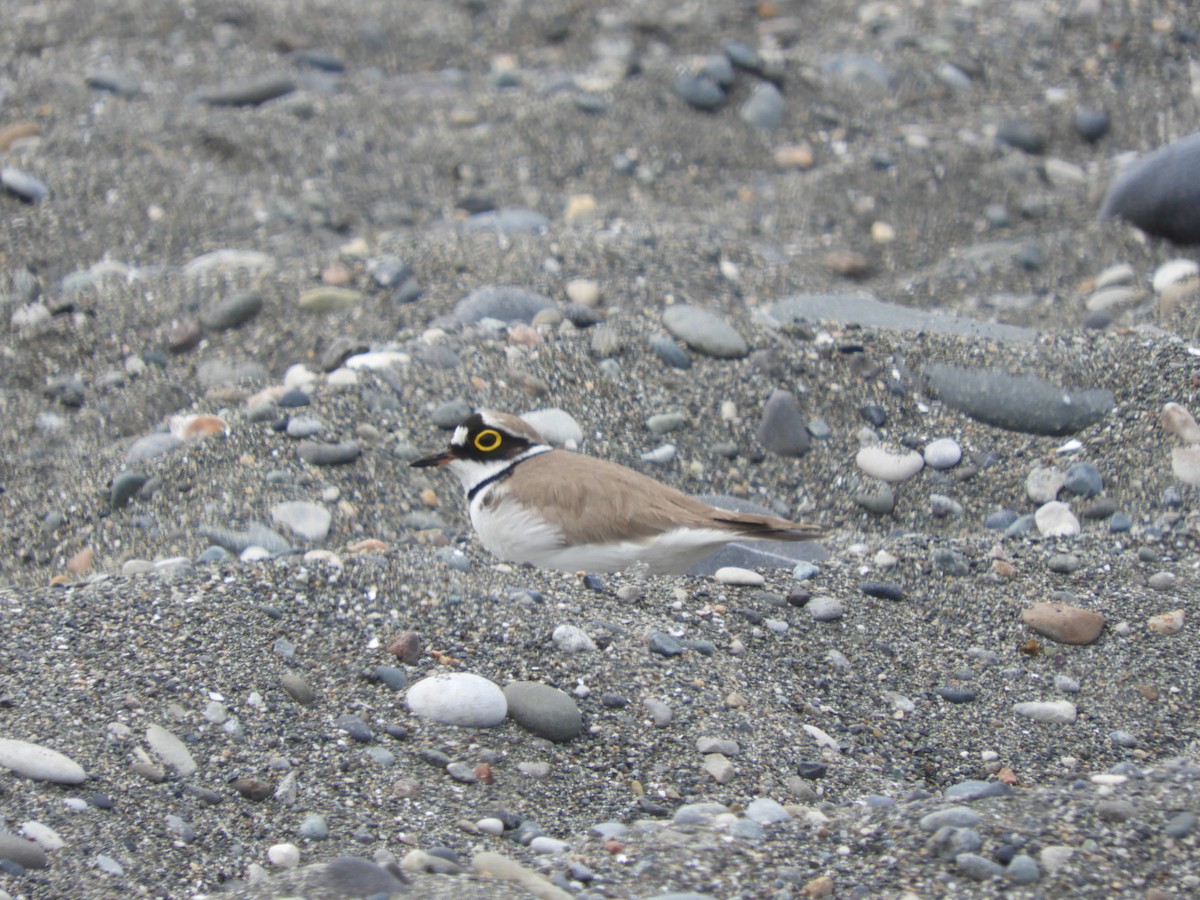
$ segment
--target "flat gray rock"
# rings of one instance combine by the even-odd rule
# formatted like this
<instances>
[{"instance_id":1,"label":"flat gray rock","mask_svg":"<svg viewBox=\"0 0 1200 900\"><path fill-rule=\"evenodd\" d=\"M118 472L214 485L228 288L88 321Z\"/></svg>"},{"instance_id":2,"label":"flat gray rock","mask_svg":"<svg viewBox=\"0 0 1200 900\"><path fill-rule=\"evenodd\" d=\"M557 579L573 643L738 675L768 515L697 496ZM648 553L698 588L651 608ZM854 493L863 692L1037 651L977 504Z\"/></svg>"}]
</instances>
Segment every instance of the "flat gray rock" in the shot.
<instances>
[{"instance_id":1,"label":"flat gray rock","mask_svg":"<svg viewBox=\"0 0 1200 900\"><path fill-rule=\"evenodd\" d=\"M508 714L513 720L538 736L557 742L567 741L575 737L582 728L581 712L575 702L567 693L548 685L530 681L516 681L507 685L503 690L508 706Z\"/></svg>"},{"instance_id":2,"label":"flat gray rock","mask_svg":"<svg viewBox=\"0 0 1200 900\"><path fill-rule=\"evenodd\" d=\"M1014 376L1000 371L935 364L925 367L924 375L943 403L981 422L1021 433L1057 436L1074 434L1102 420L1113 407L1115 400L1112 392L1102 389L1066 390L1036 376Z\"/></svg>"},{"instance_id":3,"label":"flat gray rock","mask_svg":"<svg viewBox=\"0 0 1200 900\"><path fill-rule=\"evenodd\" d=\"M515 321L530 323L539 312L554 308L554 304L548 297L520 287L510 286L485 286L472 291L460 300L454 308L454 316L463 323L477 322L483 319L495 319L505 323Z\"/></svg>"},{"instance_id":4,"label":"flat gray rock","mask_svg":"<svg viewBox=\"0 0 1200 900\"><path fill-rule=\"evenodd\" d=\"M901 331L926 331L941 334L1020 343L1035 341L1038 332L1028 328L973 319L889 304L869 295L848 293L794 295L775 303L769 310L769 315L781 324L828 321Z\"/></svg>"},{"instance_id":5,"label":"flat gray rock","mask_svg":"<svg viewBox=\"0 0 1200 900\"><path fill-rule=\"evenodd\" d=\"M681 304L668 307L663 314L663 324L673 335L695 351L711 357L722 358L740 358L747 355L749 348L744 338L722 318L711 312L691 305Z\"/></svg>"}]
</instances>

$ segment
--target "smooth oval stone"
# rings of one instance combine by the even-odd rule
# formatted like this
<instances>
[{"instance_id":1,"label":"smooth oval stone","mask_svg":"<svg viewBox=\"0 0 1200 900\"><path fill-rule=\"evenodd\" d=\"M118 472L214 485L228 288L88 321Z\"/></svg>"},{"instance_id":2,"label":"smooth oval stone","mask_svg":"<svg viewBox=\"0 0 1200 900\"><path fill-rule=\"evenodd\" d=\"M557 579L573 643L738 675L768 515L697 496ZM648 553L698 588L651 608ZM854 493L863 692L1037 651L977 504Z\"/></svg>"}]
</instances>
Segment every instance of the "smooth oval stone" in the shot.
<instances>
[{"instance_id":1,"label":"smooth oval stone","mask_svg":"<svg viewBox=\"0 0 1200 900\"><path fill-rule=\"evenodd\" d=\"M1056 537L1071 536L1079 534L1081 530L1080 522L1072 512L1067 504L1057 501L1051 501L1040 507L1034 514L1034 519L1040 534L1047 537Z\"/></svg>"},{"instance_id":2,"label":"smooth oval stone","mask_svg":"<svg viewBox=\"0 0 1200 900\"><path fill-rule=\"evenodd\" d=\"M80 765L62 753L35 743L12 739L0 739L0 768L6 768L17 774L32 779L64 784L79 784L86 780L87 775Z\"/></svg>"},{"instance_id":3,"label":"smooth oval stone","mask_svg":"<svg viewBox=\"0 0 1200 900\"><path fill-rule=\"evenodd\" d=\"M280 686L298 703L304 706L311 706L316 701L315 693L307 681L301 676L294 672L285 672L280 677Z\"/></svg>"},{"instance_id":4,"label":"smooth oval stone","mask_svg":"<svg viewBox=\"0 0 1200 900\"><path fill-rule=\"evenodd\" d=\"M1151 235L1164 238L1179 245L1200 244L1200 181L1195 174L1200 170L1200 132L1177 140L1143 157L1118 174L1104 199L1101 209L1101 218L1121 218Z\"/></svg>"},{"instance_id":5,"label":"smooth oval stone","mask_svg":"<svg viewBox=\"0 0 1200 900\"><path fill-rule=\"evenodd\" d=\"M1076 720L1076 708L1074 704L1068 701L1033 701L1014 704L1014 711L1019 715L1044 723L1070 723Z\"/></svg>"},{"instance_id":6,"label":"smooth oval stone","mask_svg":"<svg viewBox=\"0 0 1200 900\"><path fill-rule=\"evenodd\" d=\"M10 166L0 169L0 184L5 190L27 203L33 204L45 199L50 195L50 190L47 185L35 177L19 169Z\"/></svg>"},{"instance_id":7,"label":"smooth oval stone","mask_svg":"<svg viewBox=\"0 0 1200 900\"><path fill-rule=\"evenodd\" d=\"M156 432L137 439L130 447L126 454L126 465L136 465L172 451L183 444L183 440L171 432Z\"/></svg>"},{"instance_id":8,"label":"smooth oval stone","mask_svg":"<svg viewBox=\"0 0 1200 900\"><path fill-rule=\"evenodd\" d=\"M457 302L452 313L462 323L473 323L485 319L493 319L506 323L518 321L530 324L535 316L542 311L556 309L553 301L543 295L516 286L484 286L473 291Z\"/></svg>"},{"instance_id":9,"label":"smooth oval stone","mask_svg":"<svg viewBox=\"0 0 1200 900\"><path fill-rule=\"evenodd\" d=\"M7 833L0 833L0 860L7 860L27 869L34 868L40 869L49 867L49 859L44 849L32 841Z\"/></svg>"},{"instance_id":10,"label":"smooth oval stone","mask_svg":"<svg viewBox=\"0 0 1200 900\"><path fill-rule=\"evenodd\" d=\"M1080 462L1072 465L1066 472L1063 485L1065 489L1077 495L1089 498L1096 496L1103 490L1104 485L1102 476L1096 466L1088 462Z\"/></svg>"},{"instance_id":11,"label":"smooth oval stone","mask_svg":"<svg viewBox=\"0 0 1200 900\"><path fill-rule=\"evenodd\" d=\"M988 858L975 853L965 852L955 855L955 865L959 871L976 881L987 881L1004 874L1004 868L999 864Z\"/></svg>"},{"instance_id":12,"label":"smooth oval stone","mask_svg":"<svg viewBox=\"0 0 1200 900\"><path fill-rule=\"evenodd\" d=\"M1021 617L1024 623L1038 633L1061 643L1083 645L1090 644L1099 638L1106 620L1102 613L1059 602L1040 602L1024 610Z\"/></svg>"},{"instance_id":13,"label":"smooth oval stone","mask_svg":"<svg viewBox=\"0 0 1200 900\"><path fill-rule=\"evenodd\" d=\"M492 727L503 721L507 713L507 703L504 693L496 684L481 676L469 673L442 673L429 676L411 685L406 696L407 705L413 713L445 724L481 728Z\"/></svg>"},{"instance_id":14,"label":"smooth oval stone","mask_svg":"<svg viewBox=\"0 0 1200 900\"><path fill-rule=\"evenodd\" d=\"M749 348L744 338L727 322L712 312L686 304L680 304L667 307L661 320L668 331L694 351L715 358L742 358L748 354Z\"/></svg>"},{"instance_id":15,"label":"smooth oval stone","mask_svg":"<svg viewBox=\"0 0 1200 900\"><path fill-rule=\"evenodd\" d=\"M996 134L996 142L1014 147L1032 155L1040 155L1046 150L1046 138L1034 125L1024 118L1014 118L1005 121L998 128Z\"/></svg>"},{"instance_id":16,"label":"smooth oval stone","mask_svg":"<svg viewBox=\"0 0 1200 900\"><path fill-rule=\"evenodd\" d=\"M1031 434L1059 436L1075 433L1103 419L1114 406L1115 398L1109 390L1099 389L1065 390L1035 376L1014 376L1002 371L933 364L925 368L924 375L945 404L981 422L1014 431Z\"/></svg>"},{"instance_id":17,"label":"smooth oval stone","mask_svg":"<svg viewBox=\"0 0 1200 900\"><path fill-rule=\"evenodd\" d=\"M348 441L335 444L331 444L305 440L300 442L297 451L301 460L314 466L328 466L349 464L358 459L361 454L361 445L356 441Z\"/></svg>"},{"instance_id":18,"label":"smooth oval stone","mask_svg":"<svg viewBox=\"0 0 1200 900\"><path fill-rule=\"evenodd\" d=\"M861 449L856 456L856 465L867 475L889 483L897 483L912 477L924 467L924 461L922 455L914 451L886 447L882 445L870 445Z\"/></svg>"},{"instance_id":19,"label":"smooth oval stone","mask_svg":"<svg viewBox=\"0 0 1200 900\"><path fill-rule=\"evenodd\" d=\"M298 299L297 304L300 309L310 312L319 313L326 313L339 311L351 308L360 304L365 296L355 289L328 286L322 286L303 291Z\"/></svg>"},{"instance_id":20,"label":"smooth oval stone","mask_svg":"<svg viewBox=\"0 0 1200 900\"><path fill-rule=\"evenodd\" d=\"M1160 265L1152 277L1152 286L1156 293L1162 294L1175 284L1197 278L1200 274L1200 263L1190 259L1174 259Z\"/></svg>"},{"instance_id":21,"label":"smooth oval stone","mask_svg":"<svg viewBox=\"0 0 1200 900\"><path fill-rule=\"evenodd\" d=\"M735 566L724 566L716 570L713 577L718 583L735 586L761 587L765 585L765 577L755 571Z\"/></svg>"},{"instance_id":22,"label":"smooth oval stone","mask_svg":"<svg viewBox=\"0 0 1200 900\"><path fill-rule=\"evenodd\" d=\"M503 234L538 233L545 231L550 223L546 216L536 211L522 208L505 208L505 209L481 211L468 217L462 224L463 230L469 232L498 232Z\"/></svg>"},{"instance_id":23,"label":"smooth oval stone","mask_svg":"<svg viewBox=\"0 0 1200 900\"><path fill-rule=\"evenodd\" d=\"M776 389L764 405L756 437L763 448L778 455L796 457L804 455L810 449L810 439L805 420L792 393L782 389Z\"/></svg>"},{"instance_id":24,"label":"smooth oval stone","mask_svg":"<svg viewBox=\"0 0 1200 900\"><path fill-rule=\"evenodd\" d=\"M964 806L953 806L927 814L919 820L919 826L923 831L934 832L943 827L962 828L970 828L978 824L981 818L980 814L970 807Z\"/></svg>"},{"instance_id":25,"label":"smooth oval stone","mask_svg":"<svg viewBox=\"0 0 1200 900\"><path fill-rule=\"evenodd\" d=\"M212 87L202 88L194 95L197 101L215 106L256 106L296 91L296 83L288 74L269 74Z\"/></svg>"},{"instance_id":26,"label":"smooth oval stone","mask_svg":"<svg viewBox=\"0 0 1200 900\"><path fill-rule=\"evenodd\" d=\"M1160 419L1160 423L1163 428L1188 444L1200 444L1200 427L1190 412L1180 404L1173 402L1168 402L1164 406Z\"/></svg>"},{"instance_id":27,"label":"smooth oval stone","mask_svg":"<svg viewBox=\"0 0 1200 900\"><path fill-rule=\"evenodd\" d=\"M822 70L835 81L852 90L873 92L888 91L892 88L893 77L891 72L871 56L851 53L844 53L832 57L822 62Z\"/></svg>"},{"instance_id":28,"label":"smooth oval stone","mask_svg":"<svg viewBox=\"0 0 1200 900\"><path fill-rule=\"evenodd\" d=\"M322 541L328 535L332 520L332 514L321 504L304 501L288 501L276 505L271 509L272 520L277 524L287 527L294 533L310 541Z\"/></svg>"},{"instance_id":29,"label":"smooth oval stone","mask_svg":"<svg viewBox=\"0 0 1200 900\"><path fill-rule=\"evenodd\" d=\"M772 798L764 797L758 797L747 805L745 812L747 818L761 825L768 825L789 820L793 817L782 804Z\"/></svg>"},{"instance_id":30,"label":"smooth oval stone","mask_svg":"<svg viewBox=\"0 0 1200 900\"><path fill-rule=\"evenodd\" d=\"M131 500L149 480L147 476L139 472L123 472L113 479L110 494L110 509L117 510L125 508Z\"/></svg>"},{"instance_id":31,"label":"smooth oval stone","mask_svg":"<svg viewBox=\"0 0 1200 900\"><path fill-rule=\"evenodd\" d=\"M1085 107L1080 107L1074 112L1073 123L1076 131L1084 140L1095 143L1107 134L1110 124L1110 117L1106 111Z\"/></svg>"},{"instance_id":32,"label":"smooth oval stone","mask_svg":"<svg viewBox=\"0 0 1200 900\"><path fill-rule=\"evenodd\" d=\"M838 599L830 596L816 596L809 599L804 607L815 620L825 622L834 621L844 616L844 607Z\"/></svg>"},{"instance_id":33,"label":"smooth oval stone","mask_svg":"<svg viewBox=\"0 0 1200 900\"><path fill-rule=\"evenodd\" d=\"M264 303L263 296L255 291L242 291L220 300L205 308L200 315L201 324L209 330L222 331L233 329L251 320L261 312Z\"/></svg>"},{"instance_id":34,"label":"smooth oval stone","mask_svg":"<svg viewBox=\"0 0 1200 900\"><path fill-rule=\"evenodd\" d=\"M667 335L658 334L651 337L648 342L648 346L657 358L665 364L677 369L686 370L692 366L692 360L688 353Z\"/></svg>"},{"instance_id":35,"label":"smooth oval stone","mask_svg":"<svg viewBox=\"0 0 1200 900\"><path fill-rule=\"evenodd\" d=\"M151 747L164 763L174 768L181 777L187 777L194 773L198 767L189 750L182 740L166 729L156 724L151 724L147 729L146 738Z\"/></svg>"},{"instance_id":36,"label":"smooth oval stone","mask_svg":"<svg viewBox=\"0 0 1200 900\"><path fill-rule=\"evenodd\" d=\"M516 722L538 736L557 742L571 740L581 731L583 722L580 711L574 700L561 690L540 683L528 681L519 681L508 684L502 692L508 706L508 715Z\"/></svg>"},{"instance_id":37,"label":"smooth oval stone","mask_svg":"<svg viewBox=\"0 0 1200 900\"><path fill-rule=\"evenodd\" d=\"M960 462L962 457L962 450L959 444L952 438L941 438L931 442L924 448L923 455L925 465L935 469L942 470L952 468Z\"/></svg>"}]
</instances>

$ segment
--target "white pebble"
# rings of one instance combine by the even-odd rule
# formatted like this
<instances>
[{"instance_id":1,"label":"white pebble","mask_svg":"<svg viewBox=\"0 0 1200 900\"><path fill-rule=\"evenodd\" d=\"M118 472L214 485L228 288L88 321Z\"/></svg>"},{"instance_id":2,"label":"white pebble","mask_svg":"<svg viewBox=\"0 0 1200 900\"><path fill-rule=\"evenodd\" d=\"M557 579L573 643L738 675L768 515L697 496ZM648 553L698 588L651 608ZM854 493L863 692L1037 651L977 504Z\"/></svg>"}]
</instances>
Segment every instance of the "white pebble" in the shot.
<instances>
[{"instance_id":1,"label":"white pebble","mask_svg":"<svg viewBox=\"0 0 1200 900\"><path fill-rule=\"evenodd\" d=\"M666 465L674 459L677 453L677 449L675 445L667 443L641 454L641 460L657 465Z\"/></svg>"},{"instance_id":2,"label":"white pebble","mask_svg":"<svg viewBox=\"0 0 1200 900\"><path fill-rule=\"evenodd\" d=\"M1097 785L1110 786L1115 786L1123 784L1128 781L1128 776L1114 773L1098 773L1091 776L1091 781Z\"/></svg>"},{"instance_id":3,"label":"white pebble","mask_svg":"<svg viewBox=\"0 0 1200 900\"><path fill-rule=\"evenodd\" d=\"M716 581L723 584L737 586L760 587L764 586L766 582L765 577L758 573L747 569L736 567L729 566L718 568L714 575Z\"/></svg>"},{"instance_id":4,"label":"white pebble","mask_svg":"<svg viewBox=\"0 0 1200 900\"><path fill-rule=\"evenodd\" d=\"M300 860L300 849L293 843L279 843L270 847L267 852L268 859L276 868L291 869L298 867Z\"/></svg>"},{"instance_id":5,"label":"white pebble","mask_svg":"<svg viewBox=\"0 0 1200 900\"><path fill-rule=\"evenodd\" d=\"M861 448L856 457L856 464L866 475L891 483L900 482L912 477L924 467L924 461L920 453L897 448L890 449L882 445L874 445Z\"/></svg>"},{"instance_id":6,"label":"white pebble","mask_svg":"<svg viewBox=\"0 0 1200 900\"><path fill-rule=\"evenodd\" d=\"M493 817L486 817L479 820L475 823L476 828L483 833L495 836L500 836L504 830L504 823L501 819Z\"/></svg>"},{"instance_id":7,"label":"white pebble","mask_svg":"<svg viewBox=\"0 0 1200 900\"><path fill-rule=\"evenodd\" d=\"M283 525L299 536L310 541L320 541L327 537L331 526L332 515L325 507L319 504L306 501L286 501L273 507L271 511L272 520L277 524Z\"/></svg>"},{"instance_id":8,"label":"white pebble","mask_svg":"<svg viewBox=\"0 0 1200 900\"><path fill-rule=\"evenodd\" d=\"M496 684L481 676L469 673L440 673L425 678L410 686L406 698L408 707L415 714L446 724L479 728L493 727L503 721L507 713L507 702L502 691Z\"/></svg>"},{"instance_id":9,"label":"white pebble","mask_svg":"<svg viewBox=\"0 0 1200 900\"><path fill-rule=\"evenodd\" d=\"M181 777L188 777L197 771L197 765L183 741L163 727L152 723L147 730L146 738L151 747L164 763L174 768Z\"/></svg>"},{"instance_id":10,"label":"white pebble","mask_svg":"<svg viewBox=\"0 0 1200 900\"><path fill-rule=\"evenodd\" d=\"M1181 481L1192 486L1200 485L1200 446L1172 447L1171 459L1173 475Z\"/></svg>"},{"instance_id":11,"label":"white pebble","mask_svg":"<svg viewBox=\"0 0 1200 900\"><path fill-rule=\"evenodd\" d=\"M341 367L328 374L327 379L327 384L332 387L341 388L354 386L359 383L359 378L356 372L349 368Z\"/></svg>"},{"instance_id":12,"label":"white pebble","mask_svg":"<svg viewBox=\"0 0 1200 900\"><path fill-rule=\"evenodd\" d=\"M1174 284L1200 275L1200 264L1190 259L1178 258L1166 262L1157 269L1152 277L1152 285L1155 293L1161 293L1167 288Z\"/></svg>"},{"instance_id":13,"label":"white pebble","mask_svg":"<svg viewBox=\"0 0 1200 900\"><path fill-rule=\"evenodd\" d=\"M539 835L531 840L528 846L533 853L541 855L559 855L567 853L571 850L571 845L565 841L560 840L544 835Z\"/></svg>"},{"instance_id":14,"label":"white pebble","mask_svg":"<svg viewBox=\"0 0 1200 900\"><path fill-rule=\"evenodd\" d=\"M561 624L555 628L552 634L552 640L557 647L564 652L569 653L588 652L597 650L596 644L585 631L577 626L566 624Z\"/></svg>"},{"instance_id":15,"label":"white pebble","mask_svg":"<svg viewBox=\"0 0 1200 900\"><path fill-rule=\"evenodd\" d=\"M1079 534L1081 529L1080 523L1067 504L1057 501L1051 501L1040 507L1035 513L1035 522L1039 531L1043 536L1052 537L1070 536Z\"/></svg>"},{"instance_id":16,"label":"white pebble","mask_svg":"<svg viewBox=\"0 0 1200 900\"><path fill-rule=\"evenodd\" d=\"M42 849L48 852L53 852L66 846L66 841L53 829L43 823L31 820L20 824L18 831L22 836L37 843Z\"/></svg>"},{"instance_id":17,"label":"white pebble","mask_svg":"<svg viewBox=\"0 0 1200 900\"><path fill-rule=\"evenodd\" d=\"M940 438L929 443L925 448L923 453L924 463L932 468L941 470L951 468L959 463L962 457L962 450L959 444L951 438Z\"/></svg>"},{"instance_id":18,"label":"white pebble","mask_svg":"<svg viewBox=\"0 0 1200 900\"><path fill-rule=\"evenodd\" d=\"M285 387L289 389L304 389L316 382L318 376L302 364L294 364L288 368L283 379Z\"/></svg>"},{"instance_id":19,"label":"white pebble","mask_svg":"<svg viewBox=\"0 0 1200 900\"><path fill-rule=\"evenodd\" d=\"M20 740L0 739L0 768L7 768L20 775L32 779L64 784L77 784L86 780L87 775L80 765L62 753L40 745Z\"/></svg>"},{"instance_id":20,"label":"white pebble","mask_svg":"<svg viewBox=\"0 0 1200 900\"><path fill-rule=\"evenodd\" d=\"M1200 429L1190 411L1178 403L1169 402L1164 405L1160 419L1160 423L1163 428L1188 444L1200 444Z\"/></svg>"},{"instance_id":21,"label":"white pebble","mask_svg":"<svg viewBox=\"0 0 1200 900\"><path fill-rule=\"evenodd\" d=\"M1096 290L1119 285L1130 285L1136 280L1136 274L1134 268L1126 263L1120 263L1109 267L1101 272L1096 281Z\"/></svg>"},{"instance_id":22,"label":"white pebble","mask_svg":"<svg viewBox=\"0 0 1200 900\"><path fill-rule=\"evenodd\" d=\"M1076 706L1068 701L1031 701L1014 704L1014 711L1019 715L1044 723L1070 723L1076 720Z\"/></svg>"}]
</instances>

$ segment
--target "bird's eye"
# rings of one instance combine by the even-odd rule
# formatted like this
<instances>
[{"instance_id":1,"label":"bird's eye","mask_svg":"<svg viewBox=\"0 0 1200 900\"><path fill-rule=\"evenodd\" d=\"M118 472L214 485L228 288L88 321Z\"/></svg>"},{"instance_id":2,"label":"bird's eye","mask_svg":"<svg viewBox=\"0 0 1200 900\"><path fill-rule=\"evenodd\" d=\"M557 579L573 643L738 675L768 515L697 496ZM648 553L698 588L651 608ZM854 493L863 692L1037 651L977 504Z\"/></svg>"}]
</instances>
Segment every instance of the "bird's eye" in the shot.
<instances>
[{"instance_id":1,"label":"bird's eye","mask_svg":"<svg viewBox=\"0 0 1200 900\"><path fill-rule=\"evenodd\" d=\"M480 452L491 452L498 448L502 442L502 436L498 431L491 429L486 429L479 432L474 438L473 444Z\"/></svg>"}]
</instances>

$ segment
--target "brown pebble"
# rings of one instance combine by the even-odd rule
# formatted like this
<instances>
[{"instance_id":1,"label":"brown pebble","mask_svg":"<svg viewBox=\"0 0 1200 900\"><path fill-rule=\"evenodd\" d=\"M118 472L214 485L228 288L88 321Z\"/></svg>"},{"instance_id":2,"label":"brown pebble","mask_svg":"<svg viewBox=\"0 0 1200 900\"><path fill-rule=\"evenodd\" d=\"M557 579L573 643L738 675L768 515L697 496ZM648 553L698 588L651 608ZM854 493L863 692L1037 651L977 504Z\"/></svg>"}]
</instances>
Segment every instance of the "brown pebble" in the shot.
<instances>
[{"instance_id":1,"label":"brown pebble","mask_svg":"<svg viewBox=\"0 0 1200 900\"><path fill-rule=\"evenodd\" d=\"M1006 580L1010 580L1016 577L1017 570L1014 564L1008 560L996 559L992 561L991 568L993 573L998 577Z\"/></svg>"},{"instance_id":2,"label":"brown pebble","mask_svg":"<svg viewBox=\"0 0 1200 900\"><path fill-rule=\"evenodd\" d=\"M481 783L490 785L495 783L495 777L491 766L487 763L480 763L476 765L474 772L477 780Z\"/></svg>"},{"instance_id":3,"label":"brown pebble","mask_svg":"<svg viewBox=\"0 0 1200 900\"><path fill-rule=\"evenodd\" d=\"M439 504L439 498L437 492L430 488L423 489L419 496L422 503L428 507L437 507Z\"/></svg>"},{"instance_id":4,"label":"brown pebble","mask_svg":"<svg viewBox=\"0 0 1200 900\"><path fill-rule=\"evenodd\" d=\"M381 540L373 538L368 538L349 545L348 550L353 553L385 553L389 549L389 545Z\"/></svg>"},{"instance_id":5,"label":"brown pebble","mask_svg":"<svg viewBox=\"0 0 1200 900\"><path fill-rule=\"evenodd\" d=\"M17 121L0 128L0 151L6 151L18 140L28 137L35 137L41 134L39 126L31 121Z\"/></svg>"},{"instance_id":6,"label":"brown pebble","mask_svg":"<svg viewBox=\"0 0 1200 900\"><path fill-rule=\"evenodd\" d=\"M808 882L801 890L801 894L805 897L812 898L827 898L833 896L835 881L829 876L820 876Z\"/></svg>"},{"instance_id":7,"label":"brown pebble","mask_svg":"<svg viewBox=\"0 0 1200 900\"><path fill-rule=\"evenodd\" d=\"M250 777L236 778L230 783L233 788L244 797L255 802L263 802L273 794L273 788L267 783L259 779Z\"/></svg>"},{"instance_id":8,"label":"brown pebble","mask_svg":"<svg viewBox=\"0 0 1200 900\"><path fill-rule=\"evenodd\" d=\"M1159 688L1155 685L1146 683L1136 685L1136 689L1141 696L1146 700L1150 702L1156 702L1159 698L1160 693Z\"/></svg>"},{"instance_id":9,"label":"brown pebble","mask_svg":"<svg viewBox=\"0 0 1200 900\"><path fill-rule=\"evenodd\" d=\"M66 564L67 571L76 575L81 575L86 573L91 570L94 559L94 551L89 547L84 547L72 556Z\"/></svg>"},{"instance_id":10,"label":"brown pebble","mask_svg":"<svg viewBox=\"0 0 1200 900\"><path fill-rule=\"evenodd\" d=\"M784 145L776 148L773 153L774 160L780 168L810 169L814 165L815 159L813 148L807 141L794 144Z\"/></svg>"},{"instance_id":11,"label":"brown pebble","mask_svg":"<svg viewBox=\"0 0 1200 900\"><path fill-rule=\"evenodd\" d=\"M747 706L747 701L744 696L736 692L732 692L724 698L724 706L731 709L736 708L741 708Z\"/></svg>"},{"instance_id":12,"label":"brown pebble","mask_svg":"<svg viewBox=\"0 0 1200 900\"><path fill-rule=\"evenodd\" d=\"M423 653L422 641L420 635L413 631L406 631L399 634L388 647L389 651L407 665L415 665L420 660Z\"/></svg>"},{"instance_id":13,"label":"brown pebble","mask_svg":"<svg viewBox=\"0 0 1200 900\"><path fill-rule=\"evenodd\" d=\"M287 672L281 676L280 683L284 690L298 703L304 706L311 706L315 701L315 693L303 677L293 672Z\"/></svg>"},{"instance_id":14,"label":"brown pebble","mask_svg":"<svg viewBox=\"0 0 1200 900\"><path fill-rule=\"evenodd\" d=\"M1170 612L1159 614L1151 617L1147 624L1150 630L1161 635L1169 635L1174 634L1181 630L1184 624L1185 614L1184 609L1177 609Z\"/></svg>"},{"instance_id":15,"label":"brown pebble","mask_svg":"<svg viewBox=\"0 0 1200 900\"><path fill-rule=\"evenodd\" d=\"M335 263L324 268L321 273L321 279L324 284L335 286L344 286L350 283L352 279L352 274L348 268L338 263Z\"/></svg>"},{"instance_id":16,"label":"brown pebble","mask_svg":"<svg viewBox=\"0 0 1200 900\"><path fill-rule=\"evenodd\" d=\"M847 251L832 251L824 256L824 265L836 274L846 278L856 279L868 276L871 272L871 263L863 254Z\"/></svg>"},{"instance_id":17,"label":"brown pebble","mask_svg":"<svg viewBox=\"0 0 1200 900\"><path fill-rule=\"evenodd\" d=\"M190 320L183 322L175 323L168 332L167 339L167 346L169 351L175 354L181 354L193 350L200 342L203 336L203 329L200 323L194 320Z\"/></svg>"},{"instance_id":18,"label":"brown pebble","mask_svg":"<svg viewBox=\"0 0 1200 900\"><path fill-rule=\"evenodd\" d=\"M414 798L420 794L420 785L415 781L403 779L396 782L393 786L393 793L401 799L409 799Z\"/></svg>"},{"instance_id":19,"label":"brown pebble","mask_svg":"<svg viewBox=\"0 0 1200 900\"><path fill-rule=\"evenodd\" d=\"M1041 646L1039 642L1036 638L1031 637L1021 645L1020 650L1023 653L1030 656L1037 656L1041 651Z\"/></svg>"},{"instance_id":20,"label":"brown pebble","mask_svg":"<svg viewBox=\"0 0 1200 900\"><path fill-rule=\"evenodd\" d=\"M1104 616L1098 612L1058 602L1039 602L1022 612L1022 621L1036 632L1060 643L1076 645L1085 645L1094 642L1100 635L1104 626Z\"/></svg>"}]
</instances>

